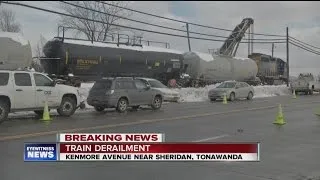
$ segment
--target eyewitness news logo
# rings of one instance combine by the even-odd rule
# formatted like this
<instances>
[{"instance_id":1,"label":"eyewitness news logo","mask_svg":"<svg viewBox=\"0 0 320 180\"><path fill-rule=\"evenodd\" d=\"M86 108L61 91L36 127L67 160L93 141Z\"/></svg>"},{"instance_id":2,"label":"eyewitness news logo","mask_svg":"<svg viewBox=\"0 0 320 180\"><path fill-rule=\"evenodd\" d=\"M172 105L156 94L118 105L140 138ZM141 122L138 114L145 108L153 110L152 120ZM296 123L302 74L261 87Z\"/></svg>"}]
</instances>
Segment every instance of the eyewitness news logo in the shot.
<instances>
[{"instance_id":1,"label":"eyewitness news logo","mask_svg":"<svg viewBox=\"0 0 320 180\"><path fill-rule=\"evenodd\" d=\"M25 143L24 148L24 161L56 161L58 160L57 151L57 144L39 143Z\"/></svg>"}]
</instances>

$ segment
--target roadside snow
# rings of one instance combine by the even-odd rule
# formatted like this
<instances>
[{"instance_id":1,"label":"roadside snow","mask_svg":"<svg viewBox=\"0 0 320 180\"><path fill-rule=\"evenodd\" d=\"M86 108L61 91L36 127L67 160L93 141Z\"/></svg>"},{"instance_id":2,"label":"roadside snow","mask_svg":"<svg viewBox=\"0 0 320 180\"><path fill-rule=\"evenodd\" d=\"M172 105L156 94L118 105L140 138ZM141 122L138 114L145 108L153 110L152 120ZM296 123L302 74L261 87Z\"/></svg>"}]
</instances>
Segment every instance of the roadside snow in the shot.
<instances>
[{"instance_id":1,"label":"roadside snow","mask_svg":"<svg viewBox=\"0 0 320 180\"><path fill-rule=\"evenodd\" d=\"M86 101L87 95L88 97L89 92L92 87L94 83L81 83L81 87L79 89L80 95L83 101L84 99L86 107L87 108L93 108L93 107L88 105Z\"/></svg>"},{"instance_id":2,"label":"roadside snow","mask_svg":"<svg viewBox=\"0 0 320 180\"><path fill-rule=\"evenodd\" d=\"M17 42L24 46L24 45L28 45L29 43L20 33L4 32L0 32L0 38L8 38L12 39L12 40Z\"/></svg>"},{"instance_id":3,"label":"roadside snow","mask_svg":"<svg viewBox=\"0 0 320 180\"><path fill-rule=\"evenodd\" d=\"M181 102L198 102L207 101L208 99L208 94L209 90L213 89L214 88L220 84L213 84L215 85L211 85L201 88L186 88L176 89L180 94L181 98Z\"/></svg>"},{"instance_id":4,"label":"roadside snow","mask_svg":"<svg viewBox=\"0 0 320 180\"><path fill-rule=\"evenodd\" d=\"M267 97L280 96L292 94L291 93L289 89L286 85L279 85L277 86L273 85L269 85L267 86L258 86L254 87L255 93L255 97L253 98L260 98Z\"/></svg>"},{"instance_id":5,"label":"roadside snow","mask_svg":"<svg viewBox=\"0 0 320 180\"><path fill-rule=\"evenodd\" d=\"M209 90L214 88L220 84L213 84L215 85L211 85L201 88L188 88L174 89L176 90L180 93L181 97L181 102L199 102L208 101L208 94ZM284 85L274 86L270 85L270 86L254 86L255 94L254 98L258 98L269 97L278 96L289 95L290 93L289 89ZM81 83L80 93L83 99L85 100L90 90L93 85L93 83ZM87 109L88 108L93 108L93 107L86 104Z\"/></svg>"}]
</instances>

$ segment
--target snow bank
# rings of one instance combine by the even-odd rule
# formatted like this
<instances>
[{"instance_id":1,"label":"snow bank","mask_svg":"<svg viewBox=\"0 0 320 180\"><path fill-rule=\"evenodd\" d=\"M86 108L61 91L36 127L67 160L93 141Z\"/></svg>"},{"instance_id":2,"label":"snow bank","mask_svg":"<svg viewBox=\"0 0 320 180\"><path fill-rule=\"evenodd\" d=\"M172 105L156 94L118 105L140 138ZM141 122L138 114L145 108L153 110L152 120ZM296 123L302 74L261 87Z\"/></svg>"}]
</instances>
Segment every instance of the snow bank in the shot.
<instances>
[{"instance_id":1,"label":"snow bank","mask_svg":"<svg viewBox=\"0 0 320 180\"><path fill-rule=\"evenodd\" d=\"M209 101L208 96L208 91L212 89L219 85L220 83L212 85L211 85L201 88L188 88L174 89L176 90L180 93L181 97L181 102L198 102ZM267 97L280 96L287 95L291 94L287 86L285 85L274 86L270 85L270 86L254 86L255 94L254 98L260 98ZM81 95L85 100L88 95L89 91L93 85L93 83L82 83L81 85L80 92ZM92 107L86 104L86 107L91 108L93 108Z\"/></svg>"},{"instance_id":2,"label":"snow bank","mask_svg":"<svg viewBox=\"0 0 320 180\"><path fill-rule=\"evenodd\" d=\"M81 87L79 89L80 95L82 99L82 100L86 101L86 99L88 96L89 92L92 87L94 83L81 83ZM93 108L93 107L88 105L87 102L85 102L86 108Z\"/></svg>"},{"instance_id":3,"label":"snow bank","mask_svg":"<svg viewBox=\"0 0 320 180\"><path fill-rule=\"evenodd\" d=\"M20 33L4 32L0 32L0 38L8 38L12 39L12 40L17 42L24 46L24 45L28 45L29 43Z\"/></svg>"},{"instance_id":4,"label":"snow bank","mask_svg":"<svg viewBox=\"0 0 320 180\"><path fill-rule=\"evenodd\" d=\"M255 92L255 96L254 98L271 97L276 96L280 96L292 94L291 93L289 89L286 85L277 85L279 86L271 85L266 85L264 86L258 86L254 87Z\"/></svg>"},{"instance_id":5,"label":"snow bank","mask_svg":"<svg viewBox=\"0 0 320 180\"><path fill-rule=\"evenodd\" d=\"M203 88L186 88L176 89L180 94L181 98L181 102L198 102L207 101L208 99L208 94L209 90L213 89L214 88L220 84L220 83L218 84L210 85Z\"/></svg>"}]
</instances>

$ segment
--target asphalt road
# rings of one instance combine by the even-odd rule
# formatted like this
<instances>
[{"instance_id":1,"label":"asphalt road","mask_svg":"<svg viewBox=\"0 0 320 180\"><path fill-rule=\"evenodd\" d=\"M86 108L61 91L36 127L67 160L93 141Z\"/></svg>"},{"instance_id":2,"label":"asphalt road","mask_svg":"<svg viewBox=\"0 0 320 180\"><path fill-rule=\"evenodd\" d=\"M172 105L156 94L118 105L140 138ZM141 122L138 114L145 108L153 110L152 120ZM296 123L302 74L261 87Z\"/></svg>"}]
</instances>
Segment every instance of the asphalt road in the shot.
<instances>
[{"instance_id":1,"label":"asphalt road","mask_svg":"<svg viewBox=\"0 0 320 180\"><path fill-rule=\"evenodd\" d=\"M287 96L256 99L252 101L237 101L225 105L220 102L182 103L178 104L174 103L165 104L161 110L157 111L146 109L120 114L112 110L102 113L91 111L79 112L70 118L64 118L53 115L53 121L46 123L39 121L32 115L28 115L29 118L20 118L12 115L10 120L0 125L0 151L1 159L0 164L1 180L13 180L17 179L32 180L45 180L64 179L68 180L107 179L113 178L122 179L137 179L141 180L160 179L182 179L186 180L203 179L221 179L225 180L236 179L242 180L265 179L290 179L299 180L311 178L320 179L320 118L313 113L320 108L320 95L313 96L298 96L297 100ZM23 142L55 142L55 133L63 131L68 132L158 132L165 133L166 141L173 142L188 142L192 141L213 142L261 142L261 162L249 163L186 162L70 162L40 163L23 162ZM279 127L272 124L276 116L279 102L281 103L286 123L284 126Z\"/></svg>"}]
</instances>

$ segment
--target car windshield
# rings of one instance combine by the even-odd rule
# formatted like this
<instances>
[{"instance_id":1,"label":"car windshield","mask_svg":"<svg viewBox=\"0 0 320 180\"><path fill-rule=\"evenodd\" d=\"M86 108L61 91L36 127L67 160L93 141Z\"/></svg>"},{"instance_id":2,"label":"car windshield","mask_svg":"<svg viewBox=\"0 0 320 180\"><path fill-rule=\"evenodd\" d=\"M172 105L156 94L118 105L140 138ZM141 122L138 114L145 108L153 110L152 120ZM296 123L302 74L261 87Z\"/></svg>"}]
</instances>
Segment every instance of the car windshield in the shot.
<instances>
[{"instance_id":1,"label":"car windshield","mask_svg":"<svg viewBox=\"0 0 320 180\"><path fill-rule=\"evenodd\" d=\"M226 82L224 83L223 83L216 88L234 88L236 84L235 82Z\"/></svg>"},{"instance_id":2,"label":"car windshield","mask_svg":"<svg viewBox=\"0 0 320 180\"><path fill-rule=\"evenodd\" d=\"M97 81L92 88L92 89L99 90L97 89L102 90L102 89L105 90L110 89L112 84L112 81L110 80L100 80L102 81Z\"/></svg>"},{"instance_id":3,"label":"car windshield","mask_svg":"<svg viewBox=\"0 0 320 180\"><path fill-rule=\"evenodd\" d=\"M151 87L156 88L167 88L167 86L166 86L159 81L155 80L151 80L149 81L148 81Z\"/></svg>"}]
</instances>

